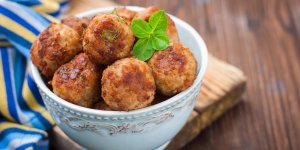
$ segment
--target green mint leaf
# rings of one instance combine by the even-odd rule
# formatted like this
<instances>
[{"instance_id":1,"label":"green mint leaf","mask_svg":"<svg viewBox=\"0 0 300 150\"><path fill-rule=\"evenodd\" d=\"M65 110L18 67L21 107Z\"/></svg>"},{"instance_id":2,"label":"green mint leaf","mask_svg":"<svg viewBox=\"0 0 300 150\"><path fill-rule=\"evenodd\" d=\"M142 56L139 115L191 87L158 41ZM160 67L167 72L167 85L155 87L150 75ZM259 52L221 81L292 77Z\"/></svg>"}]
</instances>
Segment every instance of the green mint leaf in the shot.
<instances>
[{"instance_id":1,"label":"green mint leaf","mask_svg":"<svg viewBox=\"0 0 300 150\"><path fill-rule=\"evenodd\" d=\"M160 29L158 30L161 30L166 31L167 27L167 22L168 24L166 14L163 10L161 10L156 12L150 17L149 22L150 26L152 27L152 31Z\"/></svg>"},{"instance_id":2,"label":"green mint leaf","mask_svg":"<svg viewBox=\"0 0 300 150\"><path fill-rule=\"evenodd\" d=\"M167 17L165 12L161 10L153 14L150 18L148 23L145 21L138 19L134 19L131 24L131 28L135 36L138 37L138 41L135 44L132 52L133 56L143 61L145 61L152 57L153 53L154 54L155 50L163 50L167 48L170 42L170 40L166 33L167 27Z\"/></svg>"},{"instance_id":3,"label":"green mint leaf","mask_svg":"<svg viewBox=\"0 0 300 150\"><path fill-rule=\"evenodd\" d=\"M156 50L163 50L167 48L170 42L169 38L166 33L161 30L156 30L155 32L154 30L154 35L151 39L151 43L152 47Z\"/></svg>"},{"instance_id":4,"label":"green mint leaf","mask_svg":"<svg viewBox=\"0 0 300 150\"><path fill-rule=\"evenodd\" d=\"M145 61L152 57L152 56L155 51L152 47L151 45L151 41L148 39L139 39L136 43L133 48L132 54L137 58L143 61Z\"/></svg>"},{"instance_id":5,"label":"green mint leaf","mask_svg":"<svg viewBox=\"0 0 300 150\"><path fill-rule=\"evenodd\" d=\"M131 28L135 36L139 38L149 38L149 36L151 32L151 28L149 24L145 21L140 19L134 19L131 24Z\"/></svg>"}]
</instances>

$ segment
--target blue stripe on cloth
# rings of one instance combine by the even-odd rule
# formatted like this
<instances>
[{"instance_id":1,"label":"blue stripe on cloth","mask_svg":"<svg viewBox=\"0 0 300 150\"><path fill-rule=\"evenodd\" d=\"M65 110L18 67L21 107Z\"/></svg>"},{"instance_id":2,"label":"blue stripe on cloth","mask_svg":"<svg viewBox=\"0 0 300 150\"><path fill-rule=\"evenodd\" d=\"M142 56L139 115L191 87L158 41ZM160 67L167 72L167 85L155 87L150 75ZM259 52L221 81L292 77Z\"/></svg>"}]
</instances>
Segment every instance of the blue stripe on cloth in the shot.
<instances>
[{"instance_id":1,"label":"blue stripe on cloth","mask_svg":"<svg viewBox=\"0 0 300 150\"><path fill-rule=\"evenodd\" d=\"M41 150L48 150L49 146L48 148L48 144L45 145L44 143L44 145L40 145L39 143L40 141L38 142L36 142L25 144L21 146L16 148L16 150L23 150L27 148L33 147L34 150L36 149ZM44 141L41 141L42 142L47 142L48 143L48 140Z\"/></svg>"},{"instance_id":2,"label":"blue stripe on cloth","mask_svg":"<svg viewBox=\"0 0 300 150\"><path fill-rule=\"evenodd\" d=\"M21 95L20 98L18 100L20 109L21 109L24 114L26 114L29 119L28 122L30 122L31 125L29 126L36 128L41 129L44 130L42 129L47 129L50 127L46 128L44 124L44 123L41 122L40 119L39 115L31 110L22 97Z\"/></svg>"},{"instance_id":3,"label":"blue stripe on cloth","mask_svg":"<svg viewBox=\"0 0 300 150\"><path fill-rule=\"evenodd\" d=\"M6 91L8 107L9 112L11 115L15 120L15 121L20 122L20 120L17 113L15 100L16 96L13 92L14 90L12 85L14 84L11 78L12 76L13 78L13 73L11 72L10 67L12 66L9 61L9 58L8 53L6 48L0 48L1 58L3 67L3 71L5 82Z\"/></svg>"},{"instance_id":4,"label":"blue stripe on cloth","mask_svg":"<svg viewBox=\"0 0 300 150\"><path fill-rule=\"evenodd\" d=\"M3 149L8 148L9 144L14 140L19 139L22 141L28 140L30 144L31 143L33 142L35 143L39 142L38 141L46 139L47 137L41 133L33 131L24 130L16 127L12 127L4 130L0 133L0 149Z\"/></svg>"},{"instance_id":5,"label":"blue stripe on cloth","mask_svg":"<svg viewBox=\"0 0 300 150\"><path fill-rule=\"evenodd\" d=\"M3 66L7 66L4 70L4 76L6 87L9 89L6 89L8 93L7 94L8 104L9 112L13 118L18 119L17 122L21 122L20 121L18 116L22 116L26 115L26 117L21 119L25 120L21 123L27 124L33 127L35 127L41 129L47 129L51 127L51 123L38 112L31 110L27 103L23 98L22 96L22 92L20 91L17 96L17 102L15 102L16 97L10 98L15 95L11 89L14 89L12 85L13 85L12 79L9 80L6 78L10 73L7 72L10 71L9 67L10 63L8 59L10 58L8 55L8 51L10 51L14 49L1 48L1 57L3 65ZM27 80L25 80L24 84L28 84ZM31 82L33 82L32 78L31 77ZM26 60L24 63L26 66ZM20 86L23 87L23 84ZM15 60L17 60L16 57ZM34 83L29 83L32 84Z\"/></svg>"},{"instance_id":6,"label":"blue stripe on cloth","mask_svg":"<svg viewBox=\"0 0 300 150\"><path fill-rule=\"evenodd\" d=\"M45 107L44 103L41 96L39 92L36 84L30 75L31 74L28 74L27 79L28 85L30 89L30 91L31 91L33 95L36 99L40 105Z\"/></svg>"},{"instance_id":7,"label":"blue stripe on cloth","mask_svg":"<svg viewBox=\"0 0 300 150\"><path fill-rule=\"evenodd\" d=\"M36 147L36 142L32 142L30 143L24 144L14 149L17 150L25 150L29 148L35 149L39 149L40 150L40 149Z\"/></svg>"},{"instance_id":8,"label":"blue stripe on cloth","mask_svg":"<svg viewBox=\"0 0 300 150\"><path fill-rule=\"evenodd\" d=\"M39 26L43 26L43 28L46 28L51 22L51 21L43 17L42 16L41 14L33 10L28 7L21 5L18 4L13 2L7 1L0 1L0 5L8 9L16 14L21 11L23 13L19 15L21 15L25 17L29 20L28 18L30 18L30 20L34 20L34 21L39 23Z\"/></svg>"},{"instance_id":9,"label":"blue stripe on cloth","mask_svg":"<svg viewBox=\"0 0 300 150\"><path fill-rule=\"evenodd\" d=\"M44 118L40 113L36 112L31 109L30 108L24 99L22 95L22 93L18 100L19 101L19 105L24 113L26 113L30 119L29 121L31 122L32 126L32 127L44 130L46 130L52 126L49 122L49 121ZM26 83L24 82L24 84L28 84Z\"/></svg>"},{"instance_id":10,"label":"blue stripe on cloth","mask_svg":"<svg viewBox=\"0 0 300 150\"><path fill-rule=\"evenodd\" d=\"M44 18L43 19L48 21L48 24L45 28L49 26L50 22L51 23L53 22L51 21L44 16L42 14L40 17ZM46 13L45 15L47 15Z\"/></svg>"},{"instance_id":11,"label":"blue stripe on cloth","mask_svg":"<svg viewBox=\"0 0 300 150\"><path fill-rule=\"evenodd\" d=\"M7 9L4 7L0 5L0 12L4 15L16 22L32 32L36 35L40 34L39 33L39 32L36 28L31 25L27 22L28 21L23 20L27 18L22 18L17 15L8 9Z\"/></svg>"},{"instance_id":12,"label":"blue stripe on cloth","mask_svg":"<svg viewBox=\"0 0 300 150\"><path fill-rule=\"evenodd\" d=\"M39 135L43 138L40 139L42 140L46 138L46 136L40 132L38 132L30 130L30 127L29 130L25 130L14 126L11 127L9 127L1 131L1 134L9 134L17 132L19 133L26 134L35 135ZM1 136L0 136L1 138L0 139L3 137Z\"/></svg>"},{"instance_id":13,"label":"blue stripe on cloth","mask_svg":"<svg viewBox=\"0 0 300 150\"><path fill-rule=\"evenodd\" d=\"M26 7L26 11L27 11L29 15L35 18L45 26L45 29L51 22L51 21L44 17L42 15L35 11Z\"/></svg>"},{"instance_id":14,"label":"blue stripe on cloth","mask_svg":"<svg viewBox=\"0 0 300 150\"><path fill-rule=\"evenodd\" d=\"M51 124L46 118L45 119L42 115L42 114L33 110L28 106L27 102L24 98L23 96L20 97L20 101L22 104L22 106L28 110L30 111L28 112L34 113L34 117L30 118L34 120L31 120L34 124L35 122L39 124L41 126L37 126L35 127L41 129L45 130L53 126ZM24 83L25 85L26 83L29 87L28 83L29 82L25 80ZM28 76L27 74L26 76Z\"/></svg>"},{"instance_id":15,"label":"blue stripe on cloth","mask_svg":"<svg viewBox=\"0 0 300 150\"><path fill-rule=\"evenodd\" d=\"M7 42L9 40L4 39L0 39L0 42Z\"/></svg>"},{"instance_id":16,"label":"blue stripe on cloth","mask_svg":"<svg viewBox=\"0 0 300 150\"><path fill-rule=\"evenodd\" d=\"M31 42L28 41L22 37L7 29L1 26L0 27L0 31L2 34L9 35L8 37L7 35L7 37L9 41L14 43L18 43L19 46L22 45L22 47L27 48L28 54L26 55L29 55L29 50L31 46Z\"/></svg>"},{"instance_id":17,"label":"blue stripe on cloth","mask_svg":"<svg viewBox=\"0 0 300 150\"><path fill-rule=\"evenodd\" d=\"M29 49L26 47L24 47L20 44L16 42L12 41L10 41L16 49L18 51L24 56L26 57L26 59L30 60L30 49Z\"/></svg>"},{"instance_id":18,"label":"blue stripe on cloth","mask_svg":"<svg viewBox=\"0 0 300 150\"><path fill-rule=\"evenodd\" d=\"M1 123L5 121L4 117L0 114L0 123Z\"/></svg>"},{"instance_id":19,"label":"blue stripe on cloth","mask_svg":"<svg viewBox=\"0 0 300 150\"><path fill-rule=\"evenodd\" d=\"M61 11L59 10L55 12L48 14L54 17L58 17L60 15Z\"/></svg>"},{"instance_id":20,"label":"blue stripe on cloth","mask_svg":"<svg viewBox=\"0 0 300 150\"><path fill-rule=\"evenodd\" d=\"M41 32L42 31L49 25L49 20L46 18L41 17L41 14L27 7L11 2L3 1L5 2L0 2L0 4L3 8L4 7L12 12L22 18L26 18L26 21L34 27L39 31Z\"/></svg>"},{"instance_id":21,"label":"blue stripe on cloth","mask_svg":"<svg viewBox=\"0 0 300 150\"><path fill-rule=\"evenodd\" d=\"M20 96L22 92L23 79L24 80L26 69L27 63L25 62L27 62L25 57L18 51L16 51L15 56L13 68L14 68L14 73L15 85L17 96L17 98L19 94Z\"/></svg>"},{"instance_id":22,"label":"blue stripe on cloth","mask_svg":"<svg viewBox=\"0 0 300 150\"><path fill-rule=\"evenodd\" d=\"M38 0L7 0L13 2L18 2L16 3L31 7L33 6L43 4Z\"/></svg>"},{"instance_id":23,"label":"blue stripe on cloth","mask_svg":"<svg viewBox=\"0 0 300 150\"><path fill-rule=\"evenodd\" d=\"M67 0L60 3L61 8L62 7L66 7L69 3Z\"/></svg>"},{"instance_id":24,"label":"blue stripe on cloth","mask_svg":"<svg viewBox=\"0 0 300 150\"><path fill-rule=\"evenodd\" d=\"M59 6L60 4L61 13L67 12L69 8L69 2L70 1L67 0L60 2Z\"/></svg>"}]
</instances>

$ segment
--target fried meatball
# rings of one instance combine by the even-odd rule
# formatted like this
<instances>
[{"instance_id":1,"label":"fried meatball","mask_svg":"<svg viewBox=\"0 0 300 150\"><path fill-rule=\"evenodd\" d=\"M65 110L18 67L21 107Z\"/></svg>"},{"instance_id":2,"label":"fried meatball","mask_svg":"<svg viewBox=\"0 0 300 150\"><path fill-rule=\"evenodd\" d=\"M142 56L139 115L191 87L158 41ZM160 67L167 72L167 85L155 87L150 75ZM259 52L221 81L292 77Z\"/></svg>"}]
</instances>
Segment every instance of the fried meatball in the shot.
<instances>
[{"instance_id":1,"label":"fried meatball","mask_svg":"<svg viewBox=\"0 0 300 150\"><path fill-rule=\"evenodd\" d=\"M174 43L169 46L166 50L156 52L153 56L147 63L152 69L153 75L155 79L156 87L160 93L167 96L171 96L184 90L191 86L196 76L196 72L197 64L195 59L193 55L190 50L179 43Z\"/></svg>"},{"instance_id":2,"label":"fried meatball","mask_svg":"<svg viewBox=\"0 0 300 150\"><path fill-rule=\"evenodd\" d=\"M167 28L167 34L171 41L172 42L179 42L179 38L177 30L175 24L172 19L171 19L169 15L167 15L167 19L168 23ZM141 19L147 21L148 21L151 16L151 15L160 10L160 9L154 6L153 6L146 8L146 10L141 12L136 13L135 17L133 17L137 19Z\"/></svg>"},{"instance_id":3,"label":"fried meatball","mask_svg":"<svg viewBox=\"0 0 300 150\"><path fill-rule=\"evenodd\" d=\"M55 72L52 82L53 92L60 97L74 104L85 107L91 107L100 99L101 81L102 68L93 63L89 60L87 54L81 53L74 58L70 62L63 65Z\"/></svg>"},{"instance_id":4,"label":"fried meatball","mask_svg":"<svg viewBox=\"0 0 300 150\"><path fill-rule=\"evenodd\" d=\"M66 25L72 28L80 35L82 35L85 28L87 28L88 25L90 21L90 18L85 17L81 18L76 17L72 16L70 17L64 18L61 22Z\"/></svg>"},{"instance_id":5,"label":"fried meatball","mask_svg":"<svg viewBox=\"0 0 300 150\"><path fill-rule=\"evenodd\" d=\"M130 24L137 12L135 11L130 10L125 7L119 7L121 8L117 8L116 11L119 16L125 19L125 22L126 20L128 24Z\"/></svg>"},{"instance_id":6,"label":"fried meatball","mask_svg":"<svg viewBox=\"0 0 300 150\"><path fill-rule=\"evenodd\" d=\"M155 83L150 67L144 62L134 58L126 58L117 61L110 66L104 70L101 82L102 86L102 97L106 103L114 110L120 110L127 111L142 108L147 106L153 101L155 93L156 88Z\"/></svg>"},{"instance_id":7,"label":"fried meatball","mask_svg":"<svg viewBox=\"0 0 300 150\"><path fill-rule=\"evenodd\" d=\"M31 57L33 64L35 64L44 76L48 79L52 77L57 68L58 68L63 64L71 60L75 56L82 51L82 46L80 42L80 35L76 31L69 27L63 24L52 23L49 27L44 30L34 42L31 48Z\"/></svg>"},{"instance_id":8,"label":"fried meatball","mask_svg":"<svg viewBox=\"0 0 300 150\"><path fill-rule=\"evenodd\" d=\"M131 50L134 43L135 38L129 26L126 22L120 20L119 16L112 14L108 14L102 15L96 15L91 21L86 30L84 34L83 41L83 47L84 51L89 57L93 61L98 64L110 64L119 59L129 57L131 54Z\"/></svg>"}]
</instances>

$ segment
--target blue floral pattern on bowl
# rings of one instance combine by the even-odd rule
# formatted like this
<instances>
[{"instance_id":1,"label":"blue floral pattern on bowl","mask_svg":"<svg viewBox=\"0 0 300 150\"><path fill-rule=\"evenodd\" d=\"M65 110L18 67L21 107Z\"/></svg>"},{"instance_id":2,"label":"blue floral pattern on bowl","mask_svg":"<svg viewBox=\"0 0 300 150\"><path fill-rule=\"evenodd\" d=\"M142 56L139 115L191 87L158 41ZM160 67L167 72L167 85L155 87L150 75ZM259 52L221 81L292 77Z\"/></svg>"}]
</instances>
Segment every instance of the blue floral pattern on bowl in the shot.
<instances>
[{"instance_id":1,"label":"blue floral pattern on bowl","mask_svg":"<svg viewBox=\"0 0 300 150\"><path fill-rule=\"evenodd\" d=\"M175 112L179 111L185 106L189 107L193 107L193 102L194 102L199 91L200 85L196 87L198 88L193 89L192 92L176 102L168 106L158 110L154 110L145 114L138 115L134 116L120 117L113 117L97 116L85 114L72 110L61 105L57 103L49 97L40 89L40 92L46 105L48 110L54 118L57 123L61 123L62 122L70 127L75 130L80 131L92 131L99 134L103 136L111 136L120 134L135 133L141 133L149 131L154 127L159 125L169 120L174 118ZM140 121L136 123L131 123L132 119Z\"/></svg>"}]
</instances>

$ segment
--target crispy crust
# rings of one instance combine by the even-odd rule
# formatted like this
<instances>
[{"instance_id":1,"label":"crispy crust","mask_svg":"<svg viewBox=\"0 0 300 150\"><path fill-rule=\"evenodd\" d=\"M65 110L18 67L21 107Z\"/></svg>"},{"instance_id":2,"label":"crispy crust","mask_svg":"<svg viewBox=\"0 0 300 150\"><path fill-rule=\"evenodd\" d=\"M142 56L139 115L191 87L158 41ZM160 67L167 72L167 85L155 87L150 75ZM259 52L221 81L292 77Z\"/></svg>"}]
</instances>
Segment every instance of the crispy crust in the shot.
<instances>
[{"instance_id":1,"label":"crispy crust","mask_svg":"<svg viewBox=\"0 0 300 150\"><path fill-rule=\"evenodd\" d=\"M66 25L72 28L81 36L83 33L83 32L88 25L90 21L90 18L85 17L81 18L76 17L72 16L69 17L65 18L61 21L61 22Z\"/></svg>"},{"instance_id":2,"label":"crispy crust","mask_svg":"<svg viewBox=\"0 0 300 150\"><path fill-rule=\"evenodd\" d=\"M171 18L170 18L168 14L167 17L168 24L167 29L167 34L171 41L172 42L178 42L180 41L179 38L177 30L175 24ZM151 6L151 7L146 8L146 10L141 12L136 13L135 17L133 17L137 19L141 19L147 21L148 21L151 15L156 12L160 10L159 8L155 6Z\"/></svg>"},{"instance_id":3,"label":"crispy crust","mask_svg":"<svg viewBox=\"0 0 300 150\"><path fill-rule=\"evenodd\" d=\"M184 90L191 86L196 76L196 72L197 64L195 59L193 55L188 48L184 47L181 43L174 43L169 46L166 50L156 52L153 56L148 62L148 64L152 69L158 91L162 94L167 96L171 96Z\"/></svg>"},{"instance_id":4,"label":"crispy crust","mask_svg":"<svg viewBox=\"0 0 300 150\"><path fill-rule=\"evenodd\" d=\"M81 53L74 58L70 62L63 65L55 72L52 82L53 92L60 97L72 103L85 107L92 107L100 98L101 78L102 68L93 63L89 60L87 54Z\"/></svg>"},{"instance_id":5,"label":"crispy crust","mask_svg":"<svg viewBox=\"0 0 300 150\"><path fill-rule=\"evenodd\" d=\"M150 67L144 62L134 58L125 58L117 61L106 69L104 70L102 78L102 96L104 100L112 109L117 110L122 110L127 111L142 108L147 106L153 101L155 93L155 83Z\"/></svg>"},{"instance_id":6,"label":"crispy crust","mask_svg":"<svg viewBox=\"0 0 300 150\"><path fill-rule=\"evenodd\" d=\"M142 19L143 20L148 21L151 15L157 11L161 10L157 7L155 6L151 6L149 7L148 7L144 10L146 11L139 12L136 14L134 18L138 19Z\"/></svg>"},{"instance_id":7,"label":"crispy crust","mask_svg":"<svg viewBox=\"0 0 300 150\"><path fill-rule=\"evenodd\" d=\"M117 8L117 11L118 15L122 17L126 20L128 24L130 24L137 12L135 11L131 11L133 10L126 9L126 7L120 7L122 8Z\"/></svg>"},{"instance_id":8,"label":"crispy crust","mask_svg":"<svg viewBox=\"0 0 300 150\"><path fill-rule=\"evenodd\" d=\"M88 55L90 59L96 63L101 64L110 64L119 59L129 57L131 54L131 50L134 43L135 38L129 26L125 22L121 22L117 15L111 14L107 14L103 15L97 15L93 18L84 34L83 43L84 52Z\"/></svg>"},{"instance_id":9,"label":"crispy crust","mask_svg":"<svg viewBox=\"0 0 300 150\"><path fill-rule=\"evenodd\" d=\"M76 55L82 51L82 47L80 41L80 36L76 31L69 27L65 25L52 23L49 27L42 32L32 45L31 50L31 57L33 64L35 64L44 76L49 79L51 78L58 67L65 63L69 61Z\"/></svg>"}]
</instances>

